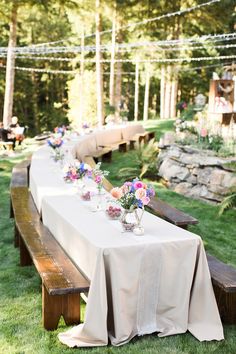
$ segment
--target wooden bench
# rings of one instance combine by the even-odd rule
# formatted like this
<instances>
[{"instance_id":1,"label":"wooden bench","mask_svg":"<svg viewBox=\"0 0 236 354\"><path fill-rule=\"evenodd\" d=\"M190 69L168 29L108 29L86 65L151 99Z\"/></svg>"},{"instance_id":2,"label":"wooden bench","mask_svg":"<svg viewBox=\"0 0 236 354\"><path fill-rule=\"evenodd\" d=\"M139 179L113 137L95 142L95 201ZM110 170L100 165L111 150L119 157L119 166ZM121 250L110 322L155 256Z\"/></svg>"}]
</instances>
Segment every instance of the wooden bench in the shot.
<instances>
[{"instance_id":1,"label":"wooden bench","mask_svg":"<svg viewBox=\"0 0 236 354\"><path fill-rule=\"evenodd\" d=\"M155 131L146 131L143 133L139 133L135 134L133 138L131 139L130 140L130 150L133 150L135 148L135 144L138 143L140 144L143 140L144 143L146 143L152 139L156 138L155 137Z\"/></svg>"},{"instance_id":2,"label":"wooden bench","mask_svg":"<svg viewBox=\"0 0 236 354\"><path fill-rule=\"evenodd\" d=\"M8 142L0 141L0 149L3 149L9 151L13 151L13 142Z\"/></svg>"},{"instance_id":3,"label":"wooden bench","mask_svg":"<svg viewBox=\"0 0 236 354\"><path fill-rule=\"evenodd\" d=\"M112 149L109 147L103 147L105 148L101 148L96 151L93 152L86 156L89 156L93 158L97 163L101 158L102 162L108 162L110 163L112 159Z\"/></svg>"},{"instance_id":4,"label":"wooden bench","mask_svg":"<svg viewBox=\"0 0 236 354\"><path fill-rule=\"evenodd\" d=\"M207 257L209 267L214 291L217 303L221 317L222 321L227 324L236 324L236 269L231 266L224 263L220 261L214 257L208 254Z\"/></svg>"},{"instance_id":5,"label":"wooden bench","mask_svg":"<svg viewBox=\"0 0 236 354\"><path fill-rule=\"evenodd\" d=\"M148 205L148 209L154 214L170 222L175 225L185 229L189 228L188 227L188 225L193 225L198 223L198 220L187 214L171 206L165 202L155 198L151 198L151 200ZM104 179L104 188L108 191L110 191L113 187L113 185L106 179ZM92 157L86 157L85 162L89 164L92 168L94 167L96 163Z\"/></svg>"},{"instance_id":6,"label":"wooden bench","mask_svg":"<svg viewBox=\"0 0 236 354\"><path fill-rule=\"evenodd\" d=\"M11 186L11 212L15 220L15 244L19 244L20 254L20 265L23 266L34 264L42 280L42 316L44 329L53 330L57 328L60 317L63 315L66 325L77 324L80 322L80 293L89 291L89 282L73 263L69 258L53 236L49 231L42 223L38 212L28 188L28 175L26 166L20 168L16 166L13 170Z\"/></svg>"},{"instance_id":7,"label":"wooden bench","mask_svg":"<svg viewBox=\"0 0 236 354\"><path fill-rule=\"evenodd\" d=\"M161 200L154 197L152 197L150 202L147 207L154 214L160 217L173 224L182 228L187 229L189 225L193 225L198 223L198 220L187 214L171 206L165 202Z\"/></svg>"},{"instance_id":8,"label":"wooden bench","mask_svg":"<svg viewBox=\"0 0 236 354\"><path fill-rule=\"evenodd\" d=\"M99 145L100 148L107 148L113 150L111 151L116 150L117 150L118 148L119 152L126 152L127 150L127 149L129 142L128 140L122 140L113 144L107 145Z\"/></svg>"}]
</instances>

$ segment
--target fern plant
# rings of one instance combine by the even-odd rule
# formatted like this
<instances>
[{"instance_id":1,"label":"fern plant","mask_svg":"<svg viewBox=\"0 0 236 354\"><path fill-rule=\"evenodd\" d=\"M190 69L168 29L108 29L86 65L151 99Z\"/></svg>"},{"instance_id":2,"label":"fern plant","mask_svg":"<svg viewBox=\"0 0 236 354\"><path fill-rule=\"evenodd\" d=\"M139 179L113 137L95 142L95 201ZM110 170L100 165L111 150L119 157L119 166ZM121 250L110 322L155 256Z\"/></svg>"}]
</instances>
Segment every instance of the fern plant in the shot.
<instances>
[{"instance_id":1,"label":"fern plant","mask_svg":"<svg viewBox=\"0 0 236 354\"><path fill-rule=\"evenodd\" d=\"M220 205L219 214L220 215L222 215L227 209L231 209L236 207L236 189L235 187L231 194L224 198Z\"/></svg>"},{"instance_id":2,"label":"fern plant","mask_svg":"<svg viewBox=\"0 0 236 354\"><path fill-rule=\"evenodd\" d=\"M159 152L158 145L158 143L154 140L156 139L152 139L146 144L145 145L143 141L140 143L135 155L135 157L136 167L128 167L120 169L118 176L125 179L132 179L136 177L139 177L140 179L146 174L150 173L155 170L158 152Z\"/></svg>"}]
</instances>

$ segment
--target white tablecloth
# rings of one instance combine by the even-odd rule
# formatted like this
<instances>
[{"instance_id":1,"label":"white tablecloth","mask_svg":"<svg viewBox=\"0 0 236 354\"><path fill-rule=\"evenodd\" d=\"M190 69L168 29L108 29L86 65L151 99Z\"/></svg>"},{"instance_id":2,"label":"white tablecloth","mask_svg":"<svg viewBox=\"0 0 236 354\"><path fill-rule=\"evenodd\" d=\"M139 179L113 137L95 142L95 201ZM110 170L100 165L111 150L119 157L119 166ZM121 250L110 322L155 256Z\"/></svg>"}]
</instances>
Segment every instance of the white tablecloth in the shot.
<instances>
[{"instance_id":1,"label":"white tablecloth","mask_svg":"<svg viewBox=\"0 0 236 354\"><path fill-rule=\"evenodd\" d=\"M93 346L106 345L109 337L113 345L124 344L136 335L141 335L158 331L161 336L183 333L189 330L198 340L223 340L223 331L213 291L207 262L201 238L194 234L170 224L165 221L146 212L143 218L145 236L137 236L127 233L122 233L119 221L108 220L104 212L92 213L89 207L92 202L84 202L75 193L72 187L65 184L58 170L52 175L52 168L48 168L49 160L49 151L44 148L36 154L38 159L32 158L31 183L34 187L33 197L39 197L36 201L42 209L43 221L77 266L81 269L91 282L85 318L85 323L59 335L59 339L69 346Z\"/></svg>"}]
</instances>

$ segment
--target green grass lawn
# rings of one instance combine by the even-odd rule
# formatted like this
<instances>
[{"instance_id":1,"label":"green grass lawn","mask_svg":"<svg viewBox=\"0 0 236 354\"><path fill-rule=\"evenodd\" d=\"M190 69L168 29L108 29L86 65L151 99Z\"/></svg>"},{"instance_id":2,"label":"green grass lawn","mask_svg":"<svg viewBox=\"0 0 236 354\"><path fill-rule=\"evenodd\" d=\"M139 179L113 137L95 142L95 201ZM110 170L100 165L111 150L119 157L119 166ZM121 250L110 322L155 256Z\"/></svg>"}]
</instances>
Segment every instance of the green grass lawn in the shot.
<instances>
[{"instance_id":1,"label":"green grass lawn","mask_svg":"<svg viewBox=\"0 0 236 354\"><path fill-rule=\"evenodd\" d=\"M199 343L190 333L163 338L159 338L155 335L134 338L130 343L120 347L106 347L86 349L70 349L60 343L57 338L57 334L67 329L62 320L57 331L47 332L42 328L41 319L41 284L40 279L33 266L29 267L19 267L19 251L13 245L13 234L14 228L13 221L9 219L9 185L12 167L18 161L23 160L24 154L18 157L0 160L0 192L1 196L0 209L0 341L0 354L57 354L81 352L85 354L90 353L109 354L113 353L122 354L150 353L171 354L236 354L236 326L224 326L225 336L225 341L217 342L207 342ZM180 209L199 219L199 225L194 226L190 229L203 238L207 251L226 262L236 266L236 245L235 228L236 214L235 210L226 212L222 217L218 218L218 208L201 202L186 198L168 190L155 183L155 187L160 198ZM115 185L120 185L123 181L117 179L117 173L121 167L132 165L134 151L123 154L114 152L113 164L104 164L103 168L110 169L110 180ZM157 128L159 137L160 131L170 130L172 125L171 121L160 122ZM151 125L157 126L156 122L151 121L147 123L152 130Z\"/></svg>"}]
</instances>

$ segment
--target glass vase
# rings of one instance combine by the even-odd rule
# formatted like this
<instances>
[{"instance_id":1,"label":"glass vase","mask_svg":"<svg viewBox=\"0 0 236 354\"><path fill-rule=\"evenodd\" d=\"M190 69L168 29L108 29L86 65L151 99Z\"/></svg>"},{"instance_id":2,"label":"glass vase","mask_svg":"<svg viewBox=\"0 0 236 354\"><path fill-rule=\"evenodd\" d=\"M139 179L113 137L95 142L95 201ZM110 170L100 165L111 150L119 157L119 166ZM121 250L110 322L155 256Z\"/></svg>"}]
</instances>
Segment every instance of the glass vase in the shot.
<instances>
[{"instance_id":1,"label":"glass vase","mask_svg":"<svg viewBox=\"0 0 236 354\"><path fill-rule=\"evenodd\" d=\"M137 208L139 209L135 209L135 215L137 223L136 224L133 230L133 233L138 236L144 235L144 228L141 224L142 219L144 212L144 208Z\"/></svg>"},{"instance_id":2,"label":"glass vase","mask_svg":"<svg viewBox=\"0 0 236 354\"><path fill-rule=\"evenodd\" d=\"M55 148L54 150L53 148L52 154L52 156L51 154L53 160L56 162L61 161L59 162L63 162L64 155L61 151L60 148Z\"/></svg>"},{"instance_id":3,"label":"glass vase","mask_svg":"<svg viewBox=\"0 0 236 354\"><path fill-rule=\"evenodd\" d=\"M133 210L128 209L124 209L120 219L122 226L124 232L132 232L137 223L137 220L135 215L135 211Z\"/></svg>"}]
</instances>

